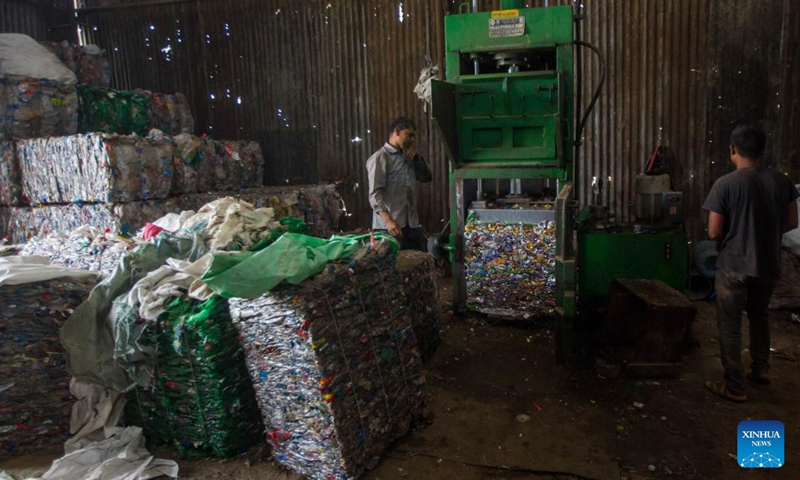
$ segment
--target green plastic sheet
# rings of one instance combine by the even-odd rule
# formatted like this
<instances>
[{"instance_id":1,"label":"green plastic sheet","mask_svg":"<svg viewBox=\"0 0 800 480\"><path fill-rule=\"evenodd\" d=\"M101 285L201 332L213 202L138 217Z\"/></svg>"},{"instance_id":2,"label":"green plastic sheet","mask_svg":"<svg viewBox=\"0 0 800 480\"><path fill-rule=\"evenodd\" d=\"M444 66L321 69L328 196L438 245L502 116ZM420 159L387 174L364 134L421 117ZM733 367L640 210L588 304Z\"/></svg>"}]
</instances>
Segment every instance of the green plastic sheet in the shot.
<instances>
[{"instance_id":1,"label":"green plastic sheet","mask_svg":"<svg viewBox=\"0 0 800 480\"><path fill-rule=\"evenodd\" d=\"M285 233L270 245L255 253L249 252L231 255L215 255L211 266L201 280L217 293L227 298L255 298L265 293L284 281L295 285L310 277L323 271L327 263L331 261L350 257L359 250L364 242L370 241L371 235L348 236L334 236L327 240L295 233ZM390 241L394 250L399 250L399 242L388 234L376 233L373 238L383 238Z\"/></svg>"}]
</instances>

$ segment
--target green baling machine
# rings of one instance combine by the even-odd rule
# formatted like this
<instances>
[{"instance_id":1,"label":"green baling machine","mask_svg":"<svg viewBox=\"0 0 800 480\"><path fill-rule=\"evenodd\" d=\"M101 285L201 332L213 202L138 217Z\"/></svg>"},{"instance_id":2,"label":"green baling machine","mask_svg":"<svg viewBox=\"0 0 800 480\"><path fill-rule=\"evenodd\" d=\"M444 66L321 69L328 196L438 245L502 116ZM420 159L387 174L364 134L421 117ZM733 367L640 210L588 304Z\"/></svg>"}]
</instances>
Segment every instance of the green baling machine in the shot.
<instances>
[{"instance_id":1,"label":"green baling machine","mask_svg":"<svg viewBox=\"0 0 800 480\"><path fill-rule=\"evenodd\" d=\"M572 7L524 8L523 1L501 1L501 11L479 12L475 6L466 12L445 16L446 81L432 81L433 118L449 158L451 203L449 239L442 241L441 250L447 251L452 268L455 313L466 312L468 296L465 274L465 227L469 216L479 211L486 223L510 218L507 209L483 209L482 186L484 182L509 180L511 194L519 194L519 185L524 181L555 185L554 197L543 203L543 208L515 209L512 221L535 224L555 224L555 246L550 266L554 270L555 284L552 303L557 316L557 337L566 338L575 313L575 254L572 245L572 207L573 155L575 134L574 109L574 15Z\"/></svg>"}]
</instances>

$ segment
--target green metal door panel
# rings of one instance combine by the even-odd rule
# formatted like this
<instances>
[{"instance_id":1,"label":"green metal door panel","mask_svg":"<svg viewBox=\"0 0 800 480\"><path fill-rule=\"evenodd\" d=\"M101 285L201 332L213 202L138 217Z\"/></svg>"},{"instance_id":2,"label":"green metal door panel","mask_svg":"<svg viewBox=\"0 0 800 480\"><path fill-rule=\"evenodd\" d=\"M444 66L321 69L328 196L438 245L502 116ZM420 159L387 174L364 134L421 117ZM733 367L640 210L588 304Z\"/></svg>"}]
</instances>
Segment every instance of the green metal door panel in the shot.
<instances>
[{"instance_id":1,"label":"green metal door panel","mask_svg":"<svg viewBox=\"0 0 800 480\"><path fill-rule=\"evenodd\" d=\"M501 75L487 75L468 77L463 77L458 89L458 100L460 111L463 116L508 115L539 115L560 112L562 93L558 76L554 71L529 73L516 73Z\"/></svg>"},{"instance_id":2,"label":"green metal door panel","mask_svg":"<svg viewBox=\"0 0 800 480\"><path fill-rule=\"evenodd\" d=\"M456 164L459 154L456 109L455 91L456 85L438 80L431 80L432 106L432 118L452 165Z\"/></svg>"},{"instance_id":3,"label":"green metal door panel","mask_svg":"<svg viewBox=\"0 0 800 480\"><path fill-rule=\"evenodd\" d=\"M554 115L548 117L544 116L479 118L462 118L461 123L460 148L463 153L461 165L466 165L504 163L514 162L521 166L535 167L540 166L560 166L560 160L557 156L558 128L560 116Z\"/></svg>"},{"instance_id":4,"label":"green metal door panel","mask_svg":"<svg viewBox=\"0 0 800 480\"><path fill-rule=\"evenodd\" d=\"M573 18L572 7L568 5L541 9L519 9L519 15L525 18L525 35L516 37L494 38L490 37L490 28L491 12L480 12L472 14L456 15L449 15L445 17L445 48L447 52L458 51L470 51L468 52L521 48L525 49L552 46L559 44L567 44L573 42ZM448 64L448 76L451 69Z\"/></svg>"},{"instance_id":5,"label":"green metal door panel","mask_svg":"<svg viewBox=\"0 0 800 480\"><path fill-rule=\"evenodd\" d=\"M456 117L460 119L459 134L459 147L461 154L458 165L492 164L513 162L522 166L537 167L562 165L564 160L559 157L561 139L561 109L563 104L559 76L554 72L539 72L532 74L505 75L488 75L467 79L462 84L456 85Z\"/></svg>"},{"instance_id":6,"label":"green metal door panel","mask_svg":"<svg viewBox=\"0 0 800 480\"><path fill-rule=\"evenodd\" d=\"M660 280L680 292L685 294L688 276L688 239L685 233L680 231L669 231L650 234L635 234L631 232L613 233L589 233L583 232L579 235L578 268L578 296L582 309L593 311L604 305L608 295L610 282L615 278L636 278Z\"/></svg>"}]
</instances>

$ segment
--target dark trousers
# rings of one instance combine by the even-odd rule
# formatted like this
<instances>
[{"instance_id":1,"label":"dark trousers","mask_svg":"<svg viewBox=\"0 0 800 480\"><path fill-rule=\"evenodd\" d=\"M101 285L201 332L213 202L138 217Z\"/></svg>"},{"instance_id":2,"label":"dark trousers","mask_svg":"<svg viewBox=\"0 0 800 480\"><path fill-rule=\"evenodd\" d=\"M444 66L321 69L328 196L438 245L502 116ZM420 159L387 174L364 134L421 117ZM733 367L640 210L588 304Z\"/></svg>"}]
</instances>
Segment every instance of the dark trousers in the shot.
<instances>
[{"instance_id":1,"label":"dark trousers","mask_svg":"<svg viewBox=\"0 0 800 480\"><path fill-rule=\"evenodd\" d=\"M419 250L427 253L427 239L422 227L412 228L407 226L402 228L402 238L398 239L401 244L401 249ZM387 229L375 229L376 232L387 232Z\"/></svg>"},{"instance_id":2,"label":"dark trousers","mask_svg":"<svg viewBox=\"0 0 800 480\"><path fill-rule=\"evenodd\" d=\"M752 359L751 370L758 375L767 375L769 368L770 330L767 308L776 280L745 276L717 269L715 285L717 296L717 317L721 358L727 387L734 394L744 394L746 381L741 355L742 344L741 340L742 312L747 311L750 335L750 352Z\"/></svg>"}]
</instances>

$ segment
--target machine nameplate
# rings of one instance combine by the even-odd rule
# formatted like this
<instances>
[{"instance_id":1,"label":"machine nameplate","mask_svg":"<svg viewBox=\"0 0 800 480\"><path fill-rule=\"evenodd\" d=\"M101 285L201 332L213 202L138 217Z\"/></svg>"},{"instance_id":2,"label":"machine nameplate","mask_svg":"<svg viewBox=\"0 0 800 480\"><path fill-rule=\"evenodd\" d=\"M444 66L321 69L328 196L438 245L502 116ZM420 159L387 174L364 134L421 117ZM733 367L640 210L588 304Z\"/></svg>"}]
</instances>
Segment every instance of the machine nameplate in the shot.
<instances>
[{"instance_id":1,"label":"machine nameplate","mask_svg":"<svg viewBox=\"0 0 800 480\"><path fill-rule=\"evenodd\" d=\"M489 34L490 38L513 37L524 35L525 27L525 17L515 17L513 18L493 18L489 20Z\"/></svg>"},{"instance_id":2,"label":"machine nameplate","mask_svg":"<svg viewBox=\"0 0 800 480\"><path fill-rule=\"evenodd\" d=\"M491 18L495 19L500 18L508 18L519 17L519 9L508 9L506 10L499 10L491 12Z\"/></svg>"}]
</instances>

